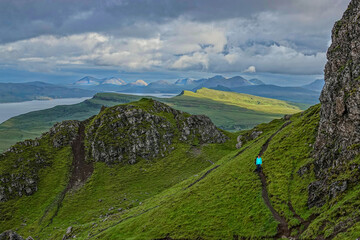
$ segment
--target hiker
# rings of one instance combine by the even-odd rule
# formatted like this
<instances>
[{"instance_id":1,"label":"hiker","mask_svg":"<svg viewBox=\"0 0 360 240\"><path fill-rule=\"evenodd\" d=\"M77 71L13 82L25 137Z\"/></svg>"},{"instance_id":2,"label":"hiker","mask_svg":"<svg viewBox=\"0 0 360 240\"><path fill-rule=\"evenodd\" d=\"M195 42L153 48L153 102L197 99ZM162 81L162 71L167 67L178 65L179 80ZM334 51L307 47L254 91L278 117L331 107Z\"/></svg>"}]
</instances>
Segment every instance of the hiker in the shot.
<instances>
[{"instance_id":1,"label":"hiker","mask_svg":"<svg viewBox=\"0 0 360 240\"><path fill-rule=\"evenodd\" d=\"M257 157L255 162L257 167L256 171L259 172L261 172L262 159L260 155L257 156L259 157Z\"/></svg>"}]
</instances>

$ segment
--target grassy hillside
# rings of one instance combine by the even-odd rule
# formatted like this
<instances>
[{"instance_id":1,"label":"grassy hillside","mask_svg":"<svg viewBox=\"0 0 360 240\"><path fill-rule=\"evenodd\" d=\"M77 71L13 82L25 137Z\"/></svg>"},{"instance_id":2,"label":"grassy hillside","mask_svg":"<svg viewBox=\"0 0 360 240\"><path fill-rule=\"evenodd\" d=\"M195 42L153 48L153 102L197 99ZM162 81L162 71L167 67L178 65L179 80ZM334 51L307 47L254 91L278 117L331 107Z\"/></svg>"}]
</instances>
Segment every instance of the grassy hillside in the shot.
<instances>
[{"instance_id":1,"label":"grassy hillside","mask_svg":"<svg viewBox=\"0 0 360 240\"><path fill-rule=\"evenodd\" d=\"M204 99L209 99L230 105L232 105L252 110L257 111L274 114L291 114L299 112L300 108L289 103L280 100L272 99L245 94L242 94L230 92L225 92L204 88L203 88L196 91L195 93L190 91L184 91L183 95Z\"/></svg>"},{"instance_id":2,"label":"grassy hillside","mask_svg":"<svg viewBox=\"0 0 360 240\"><path fill-rule=\"evenodd\" d=\"M247 86L236 88L231 89L231 91L265 97L267 98L271 98L288 101L300 103L315 104L319 103L319 95L320 95L318 91L310 90L299 87L282 87L274 85L255 85L253 86Z\"/></svg>"},{"instance_id":3,"label":"grassy hillside","mask_svg":"<svg viewBox=\"0 0 360 240\"><path fill-rule=\"evenodd\" d=\"M262 132L258 138L246 140L240 150L234 148L236 134L227 133L231 140L224 144L195 145L177 144L176 149L169 156L151 161L141 161L133 165L107 165L101 162L94 163L94 171L90 179L80 188L67 193L60 206L56 204L66 179L66 172L70 163L70 149L65 148L55 154L56 166L42 171L39 191L32 196L19 198L0 204L0 209L4 214L0 226L0 231L11 228L26 236L36 236L41 239L58 239L64 236L68 227L72 225L72 232L66 236L81 239L233 239L294 237L300 239L355 239L360 233L358 205L360 188L356 185L349 186L348 190L321 207L308 208L307 204L309 183L314 181L311 153L319 121L319 113L320 105L316 105L304 112L293 115L290 120L278 119L266 124L260 124L254 129L240 132L244 136L250 136L253 131ZM360 158L350 161L348 169L337 176L333 181L351 179L357 176L358 169ZM263 174L254 173L254 157L261 152L263 160ZM54 176L59 177L57 187L52 186Z\"/></svg>"},{"instance_id":4,"label":"grassy hillside","mask_svg":"<svg viewBox=\"0 0 360 240\"><path fill-rule=\"evenodd\" d=\"M263 122L268 122L285 114L290 114L301 110L297 105L281 101L257 97L241 94L202 89L193 94L187 92L183 95L167 99L153 98L155 99L164 102L177 109L188 112L192 114L203 114L209 116L216 125L223 129L233 131L251 128ZM18 141L38 137L56 123L65 120L83 120L93 115L97 114L100 110L101 106L113 106L119 104L138 100L142 98L141 96L128 95L112 93L98 93L91 99L78 104L65 106L57 106L53 108L24 114L10 119L0 125L0 153ZM273 110L277 109L273 114L267 110L273 104L274 106ZM260 107L257 107L257 102L261 102ZM250 104L248 100L251 100Z\"/></svg>"},{"instance_id":5,"label":"grassy hillside","mask_svg":"<svg viewBox=\"0 0 360 240\"><path fill-rule=\"evenodd\" d=\"M144 200L159 193L168 188L192 176L215 162L233 148L235 136L227 133L229 140L223 144L199 144L200 140L196 141L191 140L192 144L182 141L175 141L172 146L174 150L164 158L159 157L151 160L141 160L134 165L124 164L108 165L103 162L94 163L94 169L91 177L85 186L74 188L70 191L66 191L73 167L71 167L73 159L71 148L67 146L54 148L52 143L65 142L69 139L68 135L72 125L67 124L56 127L59 131L52 130L37 141L29 141L15 145L10 151L0 157L0 177L14 179L10 176L29 176L39 182L38 187L39 191L30 196L16 197L4 203L0 203L0 232L8 228L16 228L20 226L18 231L42 239L46 239L52 237L56 239L62 238L62 233L54 230L72 223L86 224L95 218L104 220L113 213L124 213L137 206L141 206ZM130 105L145 111L154 112L147 101L141 101ZM154 113L165 119L176 126L176 120L168 113ZM100 113L97 117L111 116L111 108ZM94 118L85 123L89 130L98 118ZM24 156L30 161L21 162ZM185 118L191 116L187 114L182 114ZM100 132L104 133L105 129L101 127ZM20 169L12 163L21 165ZM18 186L11 183L11 187ZM175 133L176 138L180 137Z\"/></svg>"}]
</instances>

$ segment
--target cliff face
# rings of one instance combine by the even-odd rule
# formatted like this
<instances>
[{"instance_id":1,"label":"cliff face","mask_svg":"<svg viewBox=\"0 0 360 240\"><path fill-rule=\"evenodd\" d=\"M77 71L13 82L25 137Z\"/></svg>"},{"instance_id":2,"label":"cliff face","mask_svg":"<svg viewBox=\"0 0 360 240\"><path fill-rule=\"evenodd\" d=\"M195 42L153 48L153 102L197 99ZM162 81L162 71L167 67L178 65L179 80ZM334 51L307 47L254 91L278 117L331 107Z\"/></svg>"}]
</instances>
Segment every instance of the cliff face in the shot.
<instances>
[{"instance_id":1,"label":"cliff face","mask_svg":"<svg viewBox=\"0 0 360 240\"><path fill-rule=\"evenodd\" d=\"M320 97L321 105L320 122L318 134L314 148L315 164L315 174L318 180L310 185L309 207L324 205L327 196L331 198L346 190L349 181L330 182L331 175L337 174L338 172L343 171L346 166L360 151L360 50L360 1L353 0L349 5L341 20L337 21L334 26L332 32L332 43L327 53L328 62L325 67L325 84Z\"/></svg>"}]
</instances>

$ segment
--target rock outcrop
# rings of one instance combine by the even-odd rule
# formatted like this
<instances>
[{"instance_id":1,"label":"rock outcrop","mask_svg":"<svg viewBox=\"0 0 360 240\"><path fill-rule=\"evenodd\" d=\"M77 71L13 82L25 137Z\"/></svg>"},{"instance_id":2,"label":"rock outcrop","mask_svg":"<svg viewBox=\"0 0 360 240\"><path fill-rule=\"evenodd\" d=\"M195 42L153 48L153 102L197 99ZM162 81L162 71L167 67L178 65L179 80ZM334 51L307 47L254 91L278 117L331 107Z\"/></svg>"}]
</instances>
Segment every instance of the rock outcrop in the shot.
<instances>
[{"instance_id":1,"label":"rock outcrop","mask_svg":"<svg viewBox=\"0 0 360 240\"><path fill-rule=\"evenodd\" d=\"M78 133L78 130L80 123L79 121L63 121L65 122L55 124L48 132L43 134L41 137L34 140L27 140L18 143L7 150L7 151L0 155L0 163L4 166L0 174L0 202L4 202L16 197L28 196L33 194L38 190L39 174L38 174L41 169L51 166L54 159L53 152L60 148L71 145Z\"/></svg>"},{"instance_id":2,"label":"rock outcrop","mask_svg":"<svg viewBox=\"0 0 360 240\"><path fill-rule=\"evenodd\" d=\"M53 147L58 148L69 145L74 141L77 135L78 131L77 131L80 125L80 121L71 120L69 121L64 121L60 123L57 123L50 129L49 134L52 139Z\"/></svg>"},{"instance_id":3,"label":"rock outcrop","mask_svg":"<svg viewBox=\"0 0 360 240\"><path fill-rule=\"evenodd\" d=\"M259 137L263 132L262 131L258 131L257 132L256 127L254 131L249 131L245 134L244 135L240 135L237 137L237 141L236 148L239 149L247 142L255 139Z\"/></svg>"},{"instance_id":4,"label":"rock outcrop","mask_svg":"<svg viewBox=\"0 0 360 240\"><path fill-rule=\"evenodd\" d=\"M6 231L0 234L0 240L24 240L24 238L20 236L20 235L15 232L11 230L7 230L9 231Z\"/></svg>"},{"instance_id":5,"label":"rock outcrop","mask_svg":"<svg viewBox=\"0 0 360 240\"><path fill-rule=\"evenodd\" d=\"M316 206L320 206L324 203L326 198L331 198L346 190L347 186L347 182L335 183L330 182L330 175L335 174L339 171L360 152L360 43L360 1L353 0L349 5L341 20L337 21L332 31L332 43L328 50L327 55L328 61L325 67L325 84L320 97L321 105L320 122L317 139L314 147L315 167L315 174L318 180L309 186L309 199L308 203L309 207Z\"/></svg>"},{"instance_id":6,"label":"rock outcrop","mask_svg":"<svg viewBox=\"0 0 360 240\"><path fill-rule=\"evenodd\" d=\"M174 143L181 142L190 144L221 143L225 142L227 138L206 116L190 115L174 109L160 102L149 99L143 99L135 104L121 105L106 109L102 109L99 115L92 119L86 130L86 148L88 160L102 161L108 164L121 163L128 163L133 164L139 159L144 159L149 160L158 157L163 157L174 149Z\"/></svg>"}]
</instances>

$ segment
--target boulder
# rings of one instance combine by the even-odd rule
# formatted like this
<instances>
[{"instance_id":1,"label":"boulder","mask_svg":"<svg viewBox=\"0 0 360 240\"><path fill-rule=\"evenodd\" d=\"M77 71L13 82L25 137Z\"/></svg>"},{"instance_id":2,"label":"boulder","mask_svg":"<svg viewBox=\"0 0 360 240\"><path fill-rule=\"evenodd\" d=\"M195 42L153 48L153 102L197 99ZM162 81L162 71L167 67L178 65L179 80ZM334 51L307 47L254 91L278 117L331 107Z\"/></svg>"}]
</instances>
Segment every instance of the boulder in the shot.
<instances>
[{"instance_id":1,"label":"boulder","mask_svg":"<svg viewBox=\"0 0 360 240\"><path fill-rule=\"evenodd\" d=\"M10 230L8 230L0 234L0 240L24 240L24 238L22 237L14 231Z\"/></svg>"}]
</instances>

